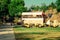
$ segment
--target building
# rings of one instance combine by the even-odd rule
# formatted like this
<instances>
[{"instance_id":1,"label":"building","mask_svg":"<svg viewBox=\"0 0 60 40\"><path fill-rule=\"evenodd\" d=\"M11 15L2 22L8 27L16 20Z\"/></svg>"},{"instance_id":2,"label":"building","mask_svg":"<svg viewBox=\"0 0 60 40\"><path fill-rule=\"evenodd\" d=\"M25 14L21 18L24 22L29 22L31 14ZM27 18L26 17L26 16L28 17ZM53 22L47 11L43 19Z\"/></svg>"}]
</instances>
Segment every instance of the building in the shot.
<instances>
[{"instance_id":1,"label":"building","mask_svg":"<svg viewBox=\"0 0 60 40\"><path fill-rule=\"evenodd\" d=\"M43 23L44 19L42 13L43 12L23 12L22 14L22 18L24 25L24 26L31 27L36 27L34 26L39 27L43 26Z\"/></svg>"}]
</instances>

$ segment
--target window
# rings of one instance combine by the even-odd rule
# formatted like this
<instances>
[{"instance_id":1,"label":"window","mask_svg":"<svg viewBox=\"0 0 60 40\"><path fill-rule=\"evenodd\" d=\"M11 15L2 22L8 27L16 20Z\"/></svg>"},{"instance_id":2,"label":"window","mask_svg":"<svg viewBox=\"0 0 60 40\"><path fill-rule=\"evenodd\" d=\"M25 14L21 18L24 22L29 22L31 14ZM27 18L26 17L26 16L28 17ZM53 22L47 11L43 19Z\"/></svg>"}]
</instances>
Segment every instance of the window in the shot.
<instances>
[{"instance_id":1,"label":"window","mask_svg":"<svg viewBox=\"0 0 60 40\"><path fill-rule=\"evenodd\" d=\"M42 18L42 15L37 15L37 18Z\"/></svg>"},{"instance_id":2,"label":"window","mask_svg":"<svg viewBox=\"0 0 60 40\"><path fill-rule=\"evenodd\" d=\"M32 15L23 15L22 18L42 18L44 16L40 15L36 15L36 17L35 17Z\"/></svg>"},{"instance_id":3,"label":"window","mask_svg":"<svg viewBox=\"0 0 60 40\"><path fill-rule=\"evenodd\" d=\"M27 18L27 15L22 15L22 18Z\"/></svg>"},{"instance_id":4,"label":"window","mask_svg":"<svg viewBox=\"0 0 60 40\"><path fill-rule=\"evenodd\" d=\"M24 15L21 17L26 18L33 18L33 15Z\"/></svg>"}]
</instances>

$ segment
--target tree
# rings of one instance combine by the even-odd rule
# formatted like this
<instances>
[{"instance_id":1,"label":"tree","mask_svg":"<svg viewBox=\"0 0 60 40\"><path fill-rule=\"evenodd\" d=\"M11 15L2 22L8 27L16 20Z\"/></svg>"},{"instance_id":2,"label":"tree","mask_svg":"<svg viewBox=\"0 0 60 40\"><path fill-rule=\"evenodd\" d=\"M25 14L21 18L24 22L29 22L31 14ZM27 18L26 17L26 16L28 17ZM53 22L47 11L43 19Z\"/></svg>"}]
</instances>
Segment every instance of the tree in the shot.
<instances>
[{"instance_id":1,"label":"tree","mask_svg":"<svg viewBox=\"0 0 60 40\"><path fill-rule=\"evenodd\" d=\"M23 6L25 5L23 0L11 0L11 2L8 6L9 12L9 14L13 16L14 15L19 13L20 11L21 13L27 10L27 8Z\"/></svg>"},{"instance_id":2,"label":"tree","mask_svg":"<svg viewBox=\"0 0 60 40\"><path fill-rule=\"evenodd\" d=\"M40 10L46 11L48 8L49 7L45 5L47 4L42 4L42 7L41 5Z\"/></svg>"},{"instance_id":3,"label":"tree","mask_svg":"<svg viewBox=\"0 0 60 40\"><path fill-rule=\"evenodd\" d=\"M57 0L56 2L57 6L60 6L60 0Z\"/></svg>"},{"instance_id":4,"label":"tree","mask_svg":"<svg viewBox=\"0 0 60 40\"><path fill-rule=\"evenodd\" d=\"M38 6L31 6L30 10L31 8L31 12L32 10L37 11L41 10L40 9L40 7Z\"/></svg>"},{"instance_id":5,"label":"tree","mask_svg":"<svg viewBox=\"0 0 60 40\"><path fill-rule=\"evenodd\" d=\"M53 2L47 7L52 7L53 9L57 7L56 6Z\"/></svg>"},{"instance_id":6,"label":"tree","mask_svg":"<svg viewBox=\"0 0 60 40\"><path fill-rule=\"evenodd\" d=\"M57 7L57 11L60 12L60 0L57 0L56 3Z\"/></svg>"},{"instance_id":7,"label":"tree","mask_svg":"<svg viewBox=\"0 0 60 40\"><path fill-rule=\"evenodd\" d=\"M10 2L10 0L0 0L0 17L2 16L6 16L4 15L8 14L8 5Z\"/></svg>"}]
</instances>

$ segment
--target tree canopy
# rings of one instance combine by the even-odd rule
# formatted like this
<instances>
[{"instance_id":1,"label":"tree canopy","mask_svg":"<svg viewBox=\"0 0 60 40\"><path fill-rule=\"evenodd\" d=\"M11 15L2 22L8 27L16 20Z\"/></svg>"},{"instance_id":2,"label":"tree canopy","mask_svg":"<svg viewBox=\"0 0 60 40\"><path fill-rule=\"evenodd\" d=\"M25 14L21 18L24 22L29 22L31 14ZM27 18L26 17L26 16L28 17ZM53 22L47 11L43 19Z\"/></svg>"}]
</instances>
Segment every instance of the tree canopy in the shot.
<instances>
[{"instance_id":1,"label":"tree canopy","mask_svg":"<svg viewBox=\"0 0 60 40\"><path fill-rule=\"evenodd\" d=\"M0 0L0 17L5 15L8 14L8 5L10 2L10 0Z\"/></svg>"},{"instance_id":2,"label":"tree canopy","mask_svg":"<svg viewBox=\"0 0 60 40\"><path fill-rule=\"evenodd\" d=\"M12 16L19 13L20 12L26 11L27 9L28 8L24 7L25 4L23 0L12 0L10 4L8 6L9 12L11 16L12 14Z\"/></svg>"},{"instance_id":3,"label":"tree canopy","mask_svg":"<svg viewBox=\"0 0 60 40\"><path fill-rule=\"evenodd\" d=\"M42 6L35 6L33 5L28 11L26 6L25 8L25 5L24 0L0 0L0 17L8 14L12 16L14 15L18 15L22 13L23 12L34 10L36 11L39 10L44 10L44 11L48 9L49 6L52 6L53 8L57 8L58 12L60 12L60 0L58 0L56 1L56 5L53 3L51 3L48 7L46 4L42 4Z\"/></svg>"},{"instance_id":4,"label":"tree canopy","mask_svg":"<svg viewBox=\"0 0 60 40\"><path fill-rule=\"evenodd\" d=\"M57 11L60 12L60 0L57 0L56 3L57 7Z\"/></svg>"},{"instance_id":5,"label":"tree canopy","mask_svg":"<svg viewBox=\"0 0 60 40\"><path fill-rule=\"evenodd\" d=\"M25 6L24 0L0 0L0 17L3 16L8 15L12 15L10 16L21 14L21 12L27 11L27 8L23 6Z\"/></svg>"}]
</instances>

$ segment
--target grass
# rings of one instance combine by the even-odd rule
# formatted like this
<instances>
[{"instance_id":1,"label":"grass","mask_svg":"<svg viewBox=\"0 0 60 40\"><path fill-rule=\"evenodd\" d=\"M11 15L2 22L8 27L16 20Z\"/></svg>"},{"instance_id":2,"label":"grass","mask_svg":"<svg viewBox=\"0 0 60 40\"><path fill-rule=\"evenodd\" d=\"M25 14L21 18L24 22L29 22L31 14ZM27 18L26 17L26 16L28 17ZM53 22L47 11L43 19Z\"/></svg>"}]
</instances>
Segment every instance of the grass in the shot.
<instances>
[{"instance_id":1,"label":"grass","mask_svg":"<svg viewBox=\"0 0 60 40\"><path fill-rule=\"evenodd\" d=\"M47 27L39 28L27 28L16 26L14 29L16 40L55 40L55 39L58 40L60 37L60 27L55 28L51 27ZM56 39L56 37L57 37L57 38ZM53 38L54 39L52 39L52 38Z\"/></svg>"},{"instance_id":2,"label":"grass","mask_svg":"<svg viewBox=\"0 0 60 40\"><path fill-rule=\"evenodd\" d=\"M60 32L60 27L55 28L51 27L47 27L39 28L26 28L22 27L18 27L13 29L16 31L25 32L51 32L49 31L54 32Z\"/></svg>"}]
</instances>

